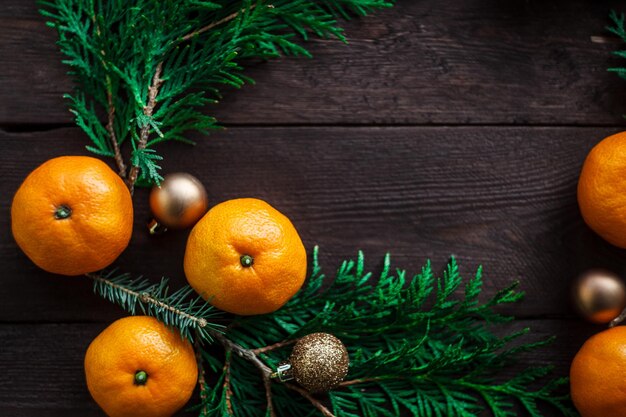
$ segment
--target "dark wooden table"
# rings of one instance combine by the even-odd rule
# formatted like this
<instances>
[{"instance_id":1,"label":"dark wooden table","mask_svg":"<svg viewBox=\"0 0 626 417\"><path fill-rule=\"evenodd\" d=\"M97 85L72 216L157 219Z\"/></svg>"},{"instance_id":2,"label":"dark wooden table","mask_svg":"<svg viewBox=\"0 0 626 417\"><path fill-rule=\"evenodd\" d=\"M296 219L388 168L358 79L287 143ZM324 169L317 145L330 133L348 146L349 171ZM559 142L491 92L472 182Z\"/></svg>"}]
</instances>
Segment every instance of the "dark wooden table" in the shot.
<instances>
[{"instance_id":1,"label":"dark wooden table","mask_svg":"<svg viewBox=\"0 0 626 417\"><path fill-rule=\"evenodd\" d=\"M602 241L585 226L578 211L575 190L580 166L589 149L602 138L624 128L626 83L606 71L615 42L592 42L591 36L606 36L607 12L619 2L571 0L400 0L397 8L345 24L351 45L315 39L308 44L316 59L283 59L254 66L247 72L259 83L229 94L212 111L228 128L200 141L194 150L182 145L166 146L165 172L189 170L207 185L212 203L243 196L255 196L269 201L293 220L309 249L320 243L322 265L331 273L343 259L363 249L372 269L379 268L382 255L390 250L397 265L414 271L429 257L439 271L452 253L457 256L466 276L482 263L486 273L486 293L490 294L512 280L521 279L527 300L507 310L533 329L535 337L558 335L555 345L523 358L520 369L531 363L555 363L557 374L566 375L572 356L587 337L603 328L583 323L570 308L569 291L572 278L587 267L604 266L626 275L626 253ZM88 279L52 276L36 268L17 248L10 234L10 198L29 171L52 156L85 153L86 137L76 128L61 96L73 88L54 43L56 36L37 14L35 1L3 0L0 9L0 169L3 175L0 184L0 416L102 416L85 387L82 361L87 344L111 321L123 315L122 310L94 296ZM118 262L127 271L152 277L170 276L176 286L184 283L182 260L186 233L173 233L158 239L149 238L143 225L148 214L146 190L136 194L136 226L131 245Z\"/></svg>"}]
</instances>

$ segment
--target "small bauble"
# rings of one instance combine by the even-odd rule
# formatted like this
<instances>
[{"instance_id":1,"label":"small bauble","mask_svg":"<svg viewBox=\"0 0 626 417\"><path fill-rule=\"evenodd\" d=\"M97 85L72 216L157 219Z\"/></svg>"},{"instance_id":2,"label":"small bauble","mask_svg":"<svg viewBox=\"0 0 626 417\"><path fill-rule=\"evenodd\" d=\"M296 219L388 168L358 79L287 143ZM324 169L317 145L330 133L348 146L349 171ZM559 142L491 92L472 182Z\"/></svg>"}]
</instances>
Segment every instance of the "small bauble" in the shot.
<instances>
[{"instance_id":1,"label":"small bauble","mask_svg":"<svg viewBox=\"0 0 626 417\"><path fill-rule=\"evenodd\" d=\"M626 286L622 280L614 273L607 271L597 270L590 270L582 274L576 281L573 288L573 297L574 303L581 315L586 319L595 323L608 323L619 315L626 307Z\"/></svg>"},{"instance_id":2,"label":"small bauble","mask_svg":"<svg viewBox=\"0 0 626 417\"><path fill-rule=\"evenodd\" d=\"M589 227L604 239L614 245L626 249L626 192L626 174L626 132L621 132L604 139L593 148L588 155L583 165L578 184L577 197L582 216Z\"/></svg>"},{"instance_id":3,"label":"small bauble","mask_svg":"<svg viewBox=\"0 0 626 417\"><path fill-rule=\"evenodd\" d=\"M343 343L333 335L325 333L314 333L301 338L295 345L289 360L294 379L303 387L312 393L326 392L341 382L347 374L349 365L348 353Z\"/></svg>"},{"instance_id":4,"label":"small bauble","mask_svg":"<svg viewBox=\"0 0 626 417\"><path fill-rule=\"evenodd\" d=\"M599 333L588 339L574 358L570 371L570 389L573 402L582 417L626 417L626 380L623 373L626 368L626 326L618 326Z\"/></svg>"},{"instance_id":5,"label":"small bauble","mask_svg":"<svg viewBox=\"0 0 626 417\"><path fill-rule=\"evenodd\" d=\"M150 196L150 207L154 216L159 224L167 228L178 229L190 227L196 223L206 212L208 208L208 199L206 191L204 187L200 181L192 175L185 173L174 173L166 176L159 186L153 187ZM157 225L153 223L151 226L151 232Z\"/></svg>"}]
</instances>

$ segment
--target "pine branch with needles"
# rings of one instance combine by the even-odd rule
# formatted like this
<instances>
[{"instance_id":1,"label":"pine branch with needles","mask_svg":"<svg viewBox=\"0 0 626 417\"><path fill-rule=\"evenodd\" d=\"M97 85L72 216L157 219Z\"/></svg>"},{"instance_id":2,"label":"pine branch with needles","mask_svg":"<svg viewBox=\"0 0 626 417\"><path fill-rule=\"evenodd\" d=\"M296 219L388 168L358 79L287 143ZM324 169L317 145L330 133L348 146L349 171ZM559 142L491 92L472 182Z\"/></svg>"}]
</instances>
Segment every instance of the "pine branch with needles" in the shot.
<instances>
[{"instance_id":1,"label":"pine branch with needles","mask_svg":"<svg viewBox=\"0 0 626 417\"><path fill-rule=\"evenodd\" d=\"M163 158L157 150L161 142L174 141L193 144L187 135L194 131L207 133L219 128L216 119L205 113L207 106L216 104L221 97L220 90L226 86L239 88L253 80L244 75L242 64L253 58L269 59L285 55L311 57L310 53L299 43L312 35L346 41L337 19L354 17L392 6L394 0L230 0L208 1L186 0L176 1L128 0L42 0L42 12L59 34L58 43L75 83L75 91L66 95L77 124L86 134L92 143L86 148L101 156L114 158L120 175L126 179L132 191L135 183L147 185L161 182L160 162ZM130 141L130 162L125 162L123 146Z\"/></svg>"},{"instance_id":2,"label":"pine branch with needles","mask_svg":"<svg viewBox=\"0 0 626 417\"><path fill-rule=\"evenodd\" d=\"M576 416L564 390L565 378L549 379L550 367L529 367L512 376L501 375L502 371L510 368L521 354L545 347L552 340L526 341L527 329L501 334L499 327L513 319L496 311L499 306L519 301L522 297L515 284L503 289L487 300L480 300L483 282L481 268L469 281L463 279L453 258L440 278L436 278L429 263L417 275L409 276L404 270L392 270L389 254L385 257L380 275L366 272L363 254L359 253L357 259L343 262L334 279L329 282L321 272L316 248L313 255L312 274L300 292L278 311L267 315L232 318L226 329L207 325L196 341L205 372L211 372L216 382L209 384L203 377L200 383L201 401L195 408L202 417L266 417L318 415L329 417L362 417L409 415L417 417L436 416L478 417L486 411L496 417L516 416L515 404L519 404L529 417L542 417L542 406L551 407L568 417ZM281 383L274 376L278 365L289 357L291 346L301 337L314 332L328 332L341 339L348 348L351 365L347 379L326 395L313 395L293 382ZM170 324L183 326L182 334L189 338L197 328L194 318L211 320L201 302L185 302L181 296L174 296L170 306L165 282L151 286L141 280L132 280L127 275L109 276L94 276L95 291L133 313L138 312L136 305L145 305L155 314L178 315L180 319L168 318ZM212 340L225 351L221 355L208 345ZM186 288L179 293L191 296Z\"/></svg>"}]
</instances>

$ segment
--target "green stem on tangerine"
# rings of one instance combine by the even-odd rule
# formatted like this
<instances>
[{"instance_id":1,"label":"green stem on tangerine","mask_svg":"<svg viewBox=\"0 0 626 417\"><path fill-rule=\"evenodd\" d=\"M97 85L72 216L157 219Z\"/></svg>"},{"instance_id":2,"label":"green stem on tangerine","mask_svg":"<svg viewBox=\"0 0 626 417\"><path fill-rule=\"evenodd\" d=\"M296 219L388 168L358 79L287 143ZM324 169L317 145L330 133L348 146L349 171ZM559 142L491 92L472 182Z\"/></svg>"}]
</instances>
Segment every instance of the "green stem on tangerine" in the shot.
<instances>
[{"instance_id":1,"label":"green stem on tangerine","mask_svg":"<svg viewBox=\"0 0 626 417\"><path fill-rule=\"evenodd\" d=\"M135 385L145 385L148 379L148 374L144 371L140 370L135 373L134 380Z\"/></svg>"},{"instance_id":2,"label":"green stem on tangerine","mask_svg":"<svg viewBox=\"0 0 626 417\"><path fill-rule=\"evenodd\" d=\"M66 205L61 205L56 208L56 209L54 213L54 216L56 220L66 219L70 217L72 213L72 211L70 207Z\"/></svg>"},{"instance_id":3,"label":"green stem on tangerine","mask_svg":"<svg viewBox=\"0 0 626 417\"><path fill-rule=\"evenodd\" d=\"M247 268L253 265L254 261L253 257L249 255L243 255L242 257L241 255L240 261L242 266Z\"/></svg>"}]
</instances>

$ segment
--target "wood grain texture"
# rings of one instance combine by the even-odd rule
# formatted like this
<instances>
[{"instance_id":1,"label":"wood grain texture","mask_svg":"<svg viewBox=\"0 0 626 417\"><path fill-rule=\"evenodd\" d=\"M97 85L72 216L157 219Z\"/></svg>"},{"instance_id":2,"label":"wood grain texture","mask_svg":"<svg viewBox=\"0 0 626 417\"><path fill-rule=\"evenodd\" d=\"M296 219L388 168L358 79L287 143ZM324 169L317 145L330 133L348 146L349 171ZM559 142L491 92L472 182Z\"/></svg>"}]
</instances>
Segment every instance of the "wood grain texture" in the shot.
<instances>
[{"instance_id":1,"label":"wood grain texture","mask_svg":"<svg viewBox=\"0 0 626 417\"><path fill-rule=\"evenodd\" d=\"M327 272L332 273L342 260L364 249L370 268L377 269L385 252L390 250L396 265L415 271L430 257L436 270L440 271L451 254L457 257L466 276L471 274L480 263L486 267L486 296L514 280L520 280L528 298L508 310L522 317L571 317L568 288L573 277L585 268L599 266L611 268L626 275L624 252L602 241L583 224L574 195L580 167L590 147L616 129L582 128L478 128L474 127L284 128L232 128L201 140L194 150L184 145L172 145L163 150L168 157L163 162L165 172L188 171L199 177L208 189L211 205L231 198L256 196L269 202L291 218L301 234L309 252L315 244L321 245L321 262ZM90 295L91 285L86 279L51 276L35 267L10 240L10 198L28 172L47 159L56 155L84 153L85 139L79 129L63 129L44 132L0 135L2 144L0 193L5 196L0 205L0 232L4 237L0 251L5 291L0 292L0 319L7 321L106 321L120 314L118 309ZM126 271L156 279L162 274L172 278L175 287L185 283L182 264L187 232L175 232L156 238L148 236L144 225L148 218L147 190L140 190L135 197L135 230L130 246L116 264Z\"/></svg>"},{"instance_id":2,"label":"wood grain texture","mask_svg":"<svg viewBox=\"0 0 626 417\"><path fill-rule=\"evenodd\" d=\"M90 396L84 381L83 361L85 352L92 339L105 328L106 324L25 324L18 326L0 325L0 338L2 345L0 352L0 415L10 417L59 417L64 416L99 417L104 416ZM512 376L517 370L525 367L552 364L556 366L555 375L567 375L570 359L580 347L586 338L598 331L597 326L585 325L578 322L563 320L518 321L502 332L529 326L532 330L528 340L537 340L554 335L558 336L556 342L548 347L524 355L517 366L502 372L501 377ZM180 412L177 416L194 416L198 414Z\"/></svg>"},{"instance_id":3,"label":"wood grain texture","mask_svg":"<svg viewBox=\"0 0 626 417\"><path fill-rule=\"evenodd\" d=\"M609 53L618 46L604 31L610 8L624 9L622 2L583 0L399 0L396 8L345 24L351 46L319 39L307 43L316 59L284 59L250 65L246 73L258 82L239 91L227 91L223 102L206 110L233 128L202 138L195 150L181 145L164 145L164 172L188 171L203 180L213 203L244 196L265 199L292 219L309 250L319 243L323 268L330 276L342 260L364 249L369 268L378 270L385 251L391 251L395 266L415 270L429 257L438 272L454 254L467 277L482 263L485 267L485 297L513 280L520 280L527 299L503 310L523 318L512 326L532 326L535 337L559 336L552 347L523 357L518 365L505 371L509 375L530 365L555 363L557 375L566 375L572 357L586 338L602 328L582 323L571 311L568 290L574 276L588 267L607 267L626 277L625 252L605 243L585 226L576 207L575 189L580 166L591 146L623 125L625 83L604 70L617 62ZM76 128L57 128L73 122L61 95L73 89L54 42L57 36L37 13L35 1L3 0L0 10L0 128L0 237L0 417L68 417L103 416L85 389L82 360L88 343L110 322L125 313L94 295L88 279L53 276L36 268L15 245L10 232L10 199L30 170L54 155L85 154L86 136ZM163 274L172 278L173 287L185 284L182 268L186 231L151 239L143 226L149 217L146 190L138 190L135 199L135 232L129 248L116 263L124 270L156 279Z\"/></svg>"},{"instance_id":4,"label":"wood grain texture","mask_svg":"<svg viewBox=\"0 0 626 417\"><path fill-rule=\"evenodd\" d=\"M626 110L621 99L626 92L626 84L605 69L616 60L609 57L616 43L592 43L591 35L604 35L610 8L620 8L619 1L567 0L540 1L536 0L399 0L396 8L345 24L350 46L327 40L312 40L308 45L316 59L281 59L267 63L251 65L247 73L258 82L237 92L228 91L222 103L206 110L228 124L508 124L605 125L624 123L621 116ZM44 25L44 19L38 15L34 1L4 0L0 13L0 55L3 61L0 76L0 125L70 123L71 119L61 96L73 89L55 46L56 34Z\"/></svg>"}]
</instances>

